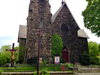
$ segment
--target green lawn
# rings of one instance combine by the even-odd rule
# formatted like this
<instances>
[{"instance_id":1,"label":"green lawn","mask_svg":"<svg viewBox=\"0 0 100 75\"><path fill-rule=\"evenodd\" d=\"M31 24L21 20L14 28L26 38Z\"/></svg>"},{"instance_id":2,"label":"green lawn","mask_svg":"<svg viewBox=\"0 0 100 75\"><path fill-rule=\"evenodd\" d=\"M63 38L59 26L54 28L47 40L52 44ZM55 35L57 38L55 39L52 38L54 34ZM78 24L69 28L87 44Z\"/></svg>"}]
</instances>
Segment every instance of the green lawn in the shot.
<instances>
[{"instance_id":1,"label":"green lawn","mask_svg":"<svg viewBox=\"0 0 100 75\"><path fill-rule=\"evenodd\" d=\"M32 72L30 71L36 72L37 71L37 67L35 66L36 67L24 64L17 64L22 66L17 67L0 67L0 72ZM61 71L61 65L40 65L40 69L39 67L40 70L45 70L46 68L46 71ZM69 65L66 66L65 64L65 71L71 71L68 66Z\"/></svg>"}]
</instances>

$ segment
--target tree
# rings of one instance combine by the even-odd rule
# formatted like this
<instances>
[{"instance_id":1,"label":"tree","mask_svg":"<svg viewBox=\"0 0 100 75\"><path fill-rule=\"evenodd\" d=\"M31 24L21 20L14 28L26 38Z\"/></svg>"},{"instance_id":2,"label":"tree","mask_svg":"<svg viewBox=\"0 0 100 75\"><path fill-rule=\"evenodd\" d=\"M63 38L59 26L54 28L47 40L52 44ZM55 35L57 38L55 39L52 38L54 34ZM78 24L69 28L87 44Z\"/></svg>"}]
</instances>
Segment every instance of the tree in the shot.
<instances>
[{"instance_id":1,"label":"tree","mask_svg":"<svg viewBox=\"0 0 100 75\"><path fill-rule=\"evenodd\" d=\"M95 59L99 60L97 59L99 48L99 44L95 42L89 41L91 42L88 42L89 53L91 60L90 62L95 63L97 63Z\"/></svg>"},{"instance_id":2,"label":"tree","mask_svg":"<svg viewBox=\"0 0 100 75\"><path fill-rule=\"evenodd\" d=\"M89 54L85 53L83 53L79 60L79 62L83 65L89 65L90 63L90 58Z\"/></svg>"},{"instance_id":3,"label":"tree","mask_svg":"<svg viewBox=\"0 0 100 75\"><path fill-rule=\"evenodd\" d=\"M1 47L0 52L0 65L8 63L12 62L11 61L11 53L5 50L7 49L11 49L11 45L5 45ZM18 53L17 51L14 55L14 61L17 61L18 57ZM19 49L19 47L15 47L14 49Z\"/></svg>"},{"instance_id":4,"label":"tree","mask_svg":"<svg viewBox=\"0 0 100 75\"><path fill-rule=\"evenodd\" d=\"M60 56L61 58L62 56L62 49L63 45L62 38L58 35L55 33L52 35L52 56L54 59L54 55L59 54Z\"/></svg>"},{"instance_id":5,"label":"tree","mask_svg":"<svg viewBox=\"0 0 100 75\"><path fill-rule=\"evenodd\" d=\"M100 34L100 0L85 0L89 3L88 4L86 8L82 13L82 14L84 18L84 23L85 25L84 26L88 29L90 29L92 33L95 33L99 38Z\"/></svg>"},{"instance_id":6,"label":"tree","mask_svg":"<svg viewBox=\"0 0 100 75\"><path fill-rule=\"evenodd\" d=\"M14 61L18 61L18 58L19 52L20 51L14 53ZM13 48L16 50L19 50L19 46L17 46Z\"/></svg>"},{"instance_id":7,"label":"tree","mask_svg":"<svg viewBox=\"0 0 100 75\"><path fill-rule=\"evenodd\" d=\"M11 49L11 45L5 45L1 47L0 52L1 50L1 55L9 57L11 57L11 52L10 54L7 50L6 52L6 49Z\"/></svg>"},{"instance_id":8,"label":"tree","mask_svg":"<svg viewBox=\"0 0 100 75\"><path fill-rule=\"evenodd\" d=\"M1 52L2 53L6 51L7 53L6 49L10 49L11 47L11 45L5 45L3 46L2 46L0 50Z\"/></svg>"},{"instance_id":9,"label":"tree","mask_svg":"<svg viewBox=\"0 0 100 75\"><path fill-rule=\"evenodd\" d=\"M5 45L1 47L0 52L1 52L0 55L0 65L8 63L10 63L11 59L10 56L11 58L11 52L10 54L7 50L6 52L6 49L10 49L11 47L11 45Z\"/></svg>"},{"instance_id":10,"label":"tree","mask_svg":"<svg viewBox=\"0 0 100 75\"><path fill-rule=\"evenodd\" d=\"M100 57L100 43L99 45L98 49L99 47L98 54Z\"/></svg>"},{"instance_id":11,"label":"tree","mask_svg":"<svg viewBox=\"0 0 100 75\"><path fill-rule=\"evenodd\" d=\"M25 44L26 43L23 42L19 43L19 63L23 63L24 58L25 54Z\"/></svg>"},{"instance_id":12,"label":"tree","mask_svg":"<svg viewBox=\"0 0 100 75\"><path fill-rule=\"evenodd\" d=\"M98 52L99 48L98 50L99 44L98 43L90 41L91 42L88 42L89 54L91 58L96 58L94 57L98 56Z\"/></svg>"}]
</instances>

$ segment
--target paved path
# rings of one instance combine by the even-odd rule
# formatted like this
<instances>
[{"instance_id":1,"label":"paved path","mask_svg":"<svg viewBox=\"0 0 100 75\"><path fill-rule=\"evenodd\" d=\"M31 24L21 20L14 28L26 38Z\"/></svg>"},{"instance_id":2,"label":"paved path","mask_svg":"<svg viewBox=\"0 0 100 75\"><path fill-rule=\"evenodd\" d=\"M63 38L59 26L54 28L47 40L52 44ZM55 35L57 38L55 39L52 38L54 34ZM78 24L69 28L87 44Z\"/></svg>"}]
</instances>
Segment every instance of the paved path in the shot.
<instances>
[{"instance_id":1,"label":"paved path","mask_svg":"<svg viewBox=\"0 0 100 75\"><path fill-rule=\"evenodd\" d=\"M100 68L80 68L83 69L100 69Z\"/></svg>"},{"instance_id":2,"label":"paved path","mask_svg":"<svg viewBox=\"0 0 100 75\"><path fill-rule=\"evenodd\" d=\"M100 73L80 73L77 75L100 75Z\"/></svg>"}]
</instances>

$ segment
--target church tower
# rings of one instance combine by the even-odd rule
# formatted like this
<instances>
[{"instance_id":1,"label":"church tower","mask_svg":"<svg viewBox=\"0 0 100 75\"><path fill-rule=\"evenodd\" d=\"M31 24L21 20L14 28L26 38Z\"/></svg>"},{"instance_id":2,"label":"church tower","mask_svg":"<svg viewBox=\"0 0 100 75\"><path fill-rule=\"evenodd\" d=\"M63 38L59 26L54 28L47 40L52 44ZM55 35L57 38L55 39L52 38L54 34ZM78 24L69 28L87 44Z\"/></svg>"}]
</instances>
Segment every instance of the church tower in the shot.
<instances>
[{"instance_id":1,"label":"church tower","mask_svg":"<svg viewBox=\"0 0 100 75\"><path fill-rule=\"evenodd\" d=\"M27 59L32 58L34 58L38 56L38 44L39 38L36 37L36 34L39 30L39 26L41 18L42 18L43 22L43 28L41 30L41 35L42 41L40 49L40 57L42 60L42 61L47 59L49 61L47 62L52 62L51 53L51 16L50 9L49 0L30 0L29 11L29 13L27 19L27 31L26 44L26 48L25 52L24 63L27 63Z\"/></svg>"}]
</instances>

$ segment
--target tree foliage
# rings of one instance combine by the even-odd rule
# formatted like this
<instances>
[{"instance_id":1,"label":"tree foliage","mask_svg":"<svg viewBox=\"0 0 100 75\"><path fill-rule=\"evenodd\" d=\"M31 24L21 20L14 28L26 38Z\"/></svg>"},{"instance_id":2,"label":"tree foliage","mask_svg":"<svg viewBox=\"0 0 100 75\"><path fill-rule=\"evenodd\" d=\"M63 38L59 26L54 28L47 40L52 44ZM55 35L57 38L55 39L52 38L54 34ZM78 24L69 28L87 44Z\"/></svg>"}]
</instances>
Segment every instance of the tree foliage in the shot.
<instances>
[{"instance_id":1,"label":"tree foliage","mask_svg":"<svg viewBox=\"0 0 100 75\"><path fill-rule=\"evenodd\" d=\"M86 8L82 13L82 14L84 18L84 23L85 25L84 26L88 29L90 29L92 33L94 33L98 36L100 36L100 0L85 0L89 3L88 4Z\"/></svg>"},{"instance_id":2,"label":"tree foliage","mask_svg":"<svg viewBox=\"0 0 100 75\"><path fill-rule=\"evenodd\" d=\"M99 45L98 49L99 47L98 52L99 57L100 55L100 43Z\"/></svg>"},{"instance_id":3,"label":"tree foliage","mask_svg":"<svg viewBox=\"0 0 100 75\"><path fill-rule=\"evenodd\" d=\"M83 53L79 60L79 62L83 65L89 65L90 63L90 58L89 54L85 53Z\"/></svg>"},{"instance_id":4,"label":"tree foliage","mask_svg":"<svg viewBox=\"0 0 100 75\"><path fill-rule=\"evenodd\" d=\"M91 60L90 62L92 62L92 64L95 64L100 62L95 62L99 60L97 58L99 51L99 44L95 42L90 41L91 42L88 42L89 53Z\"/></svg>"},{"instance_id":5,"label":"tree foliage","mask_svg":"<svg viewBox=\"0 0 100 75\"><path fill-rule=\"evenodd\" d=\"M19 43L19 63L22 63L24 59L25 53L25 43Z\"/></svg>"},{"instance_id":6,"label":"tree foliage","mask_svg":"<svg viewBox=\"0 0 100 75\"><path fill-rule=\"evenodd\" d=\"M19 52L20 51L14 53L14 61L18 61L18 58ZM19 50L19 46L17 46L13 48L16 50Z\"/></svg>"},{"instance_id":7,"label":"tree foliage","mask_svg":"<svg viewBox=\"0 0 100 75\"><path fill-rule=\"evenodd\" d=\"M0 52L0 65L8 63L12 62L11 61L11 53L5 50L7 49L11 49L11 45L5 45L1 47ZM17 51L14 55L14 60L15 62L18 58L18 53ZM16 49L18 49L18 47L13 48Z\"/></svg>"},{"instance_id":8,"label":"tree foliage","mask_svg":"<svg viewBox=\"0 0 100 75\"><path fill-rule=\"evenodd\" d=\"M6 52L6 49L10 49L11 47L11 45L5 45L1 47L0 52L1 52L0 55L0 65L8 63L10 63L11 59L10 56L11 58L11 52L10 54L7 50Z\"/></svg>"},{"instance_id":9,"label":"tree foliage","mask_svg":"<svg viewBox=\"0 0 100 75\"><path fill-rule=\"evenodd\" d=\"M62 49L63 45L62 38L58 35L55 33L52 35L52 57L55 57L53 56L57 54L61 56L59 57L62 57Z\"/></svg>"},{"instance_id":10,"label":"tree foliage","mask_svg":"<svg viewBox=\"0 0 100 75\"><path fill-rule=\"evenodd\" d=\"M91 42L88 42L89 54L91 58L96 58L96 56L98 56L99 44L95 42L89 41Z\"/></svg>"}]
</instances>

